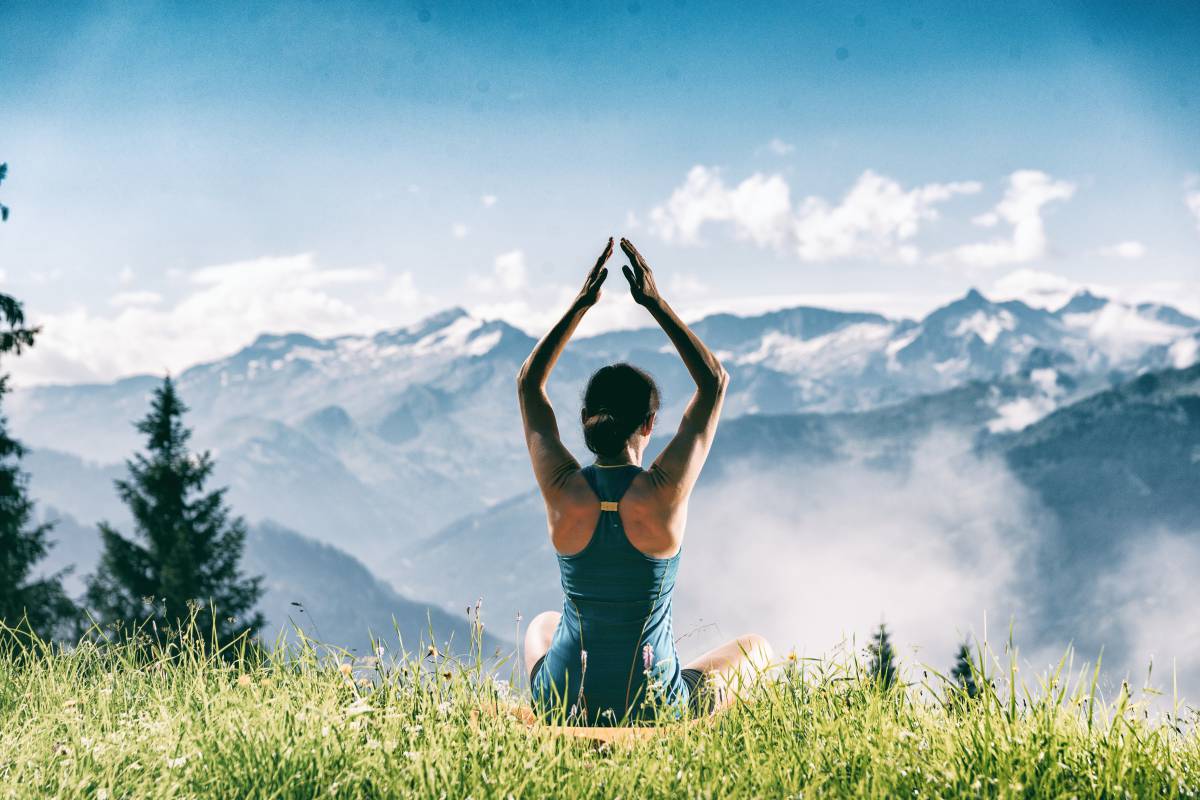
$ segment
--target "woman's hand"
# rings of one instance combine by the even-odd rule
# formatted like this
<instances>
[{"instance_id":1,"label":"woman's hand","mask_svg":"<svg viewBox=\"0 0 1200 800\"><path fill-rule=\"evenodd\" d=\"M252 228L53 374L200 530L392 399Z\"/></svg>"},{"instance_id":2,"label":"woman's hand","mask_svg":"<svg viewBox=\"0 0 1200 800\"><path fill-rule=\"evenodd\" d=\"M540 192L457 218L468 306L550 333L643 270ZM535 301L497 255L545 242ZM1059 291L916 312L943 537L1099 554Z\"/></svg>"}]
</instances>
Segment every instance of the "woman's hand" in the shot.
<instances>
[{"instance_id":1,"label":"woman's hand","mask_svg":"<svg viewBox=\"0 0 1200 800\"><path fill-rule=\"evenodd\" d=\"M608 271L604 265L610 257L613 251L613 238L610 237L604 250L589 273L581 290L575 301L575 307L587 309L596 304L600 297L601 287L607 277Z\"/></svg>"},{"instance_id":2,"label":"woman's hand","mask_svg":"<svg viewBox=\"0 0 1200 800\"><path fill-rule=\"evenodd\" d=\"M629 284L632 297L638 304L648 308L657 307L661 302L661 297L656 286L653 275L647 263L629 240L622 238L619 244L630 261L630 265L621 268Z\"/></svg>"}]
</instances>

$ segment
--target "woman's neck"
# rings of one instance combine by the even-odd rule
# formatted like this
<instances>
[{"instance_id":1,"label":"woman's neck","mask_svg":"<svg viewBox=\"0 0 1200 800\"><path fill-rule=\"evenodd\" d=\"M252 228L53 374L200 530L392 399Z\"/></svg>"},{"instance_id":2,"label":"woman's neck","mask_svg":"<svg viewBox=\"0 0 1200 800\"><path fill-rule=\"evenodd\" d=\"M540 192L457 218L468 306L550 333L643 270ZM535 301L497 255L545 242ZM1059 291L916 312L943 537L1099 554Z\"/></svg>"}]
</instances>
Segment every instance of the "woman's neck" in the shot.
<instances>
[{"instance_id":1,"label":"woman's neck","mask_svg":"<svg viewBox=\"0 0 1200 800\"><path fill-rule=\"evenodd\" d=\"M602 461L598 459L593 462L595 466L605 468L610 467L633 466L640 466L640 464L629 461L612 461L610 460Z\"/></svg>"},{"instance_id":2,"label":"woman's neck","mask_svg":"<svg viewBox=\"0 0 1200 800\"><path fill-rule=\"evenodd\" d=\"M634 466L641 466L642 454L633 447L627 447L625 450L612 456L597 456L594 461L595 465L603 467Z\"/></svg>"}]
</instances>

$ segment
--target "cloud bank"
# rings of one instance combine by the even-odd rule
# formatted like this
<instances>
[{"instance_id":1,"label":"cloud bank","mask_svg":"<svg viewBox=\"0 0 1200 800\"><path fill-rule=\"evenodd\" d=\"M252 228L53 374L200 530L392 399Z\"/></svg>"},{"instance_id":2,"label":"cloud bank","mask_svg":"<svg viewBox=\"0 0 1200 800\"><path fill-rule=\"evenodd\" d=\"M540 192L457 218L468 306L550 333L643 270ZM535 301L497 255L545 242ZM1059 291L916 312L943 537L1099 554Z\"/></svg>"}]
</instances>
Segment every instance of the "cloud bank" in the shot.
<instances>
[{"instance_id":1,"label":"cloud bank","mask_svg":"<svg viewBox=\"0 0 1200 800\"><path fill-rule=\"evenodd\" d=\"M731 227L735 238L763 248L791 254L803 262L823 262L853 259L912 264L923 258L916 240L922 229L939 218L939 207L958 196L978 194L984 186L975 180L924 184L907 189L893 179L866 169L841 199L835 202L813 195L793 203L789 184L781 174L754 173L734 186L725 183L718 168L697 164L663 204L653 207L649 214L650 230L666 242L688 245L701 243L701 230L714 223ZM971 222L980 227L1010 226L1008 234L965 244L929 256L930 262L957 264L975 269L1034 262L1047 256L1049 244L1043 217L1045 206L1073 198L1077 185L1038 170L1024 169L1010 174L1003 198L990 210L974 217ZM1130 259L1142 258L1146 249L1140 242L1124 241L1103 250L1104 255Z\"/></svg>"},{"instance_id":2,"label":"cloud bank","mask_svg":"<svg viewBox=\"0 0 1200 800\"><path fill-rule=\"evenodd\" d=\"M736 237L762 247L791 253L806 263L864 257L913 264L921 254L912 241L923 225L938 218L937 206L956 196L978 193L983 185L974 181L927 184L907 189L892 179L867 169L838 203L810 195L793 206L789 185L782 175L754 174L732 187L725 184L718 168L696 165L664 204L654 207L649 214L651 231L668 243L698 244L702 228L711 223L729 223Z\"/></svg>"},{"instance_id":3,"label":"cloud bank","mask_svg":"<svg viewBox=\"0 0 1200 800\"><path fill-rule=\"evenodd\" d=\"M959 246L948 253L949 258L967 266L988 268L1029 262L1045 257L1048 241L1042 216L1044 207L1052 202L1069 200L1076 192L1076 186L1068 181L1058 180L1039 170L1019 170L1010 176L1004 197L992 210L976 217L971 221L983 227L994 227L1004 222L1011 226L1011 234L987 241Z\"/></svg>"},{"instance_id":4,"label":"cloud bank","mask_svg":"<svg viewBox=\"0 0 1200 800\"><path fill-rule=\"evenodd\" d=\"M84 307L36 318L43 330L36 347L5 364L19 384L100 381L141 372L179 371L200 362L233 352L262 333L301 331L318 336L372 331L396 322L382 316L383 305L353 304L341 296L345 287L371 287L388 309L415 312L427 302L417 291L410 273L393 276L374 268L331 269L319 267L311 254L284 257L270 257L199 269L187 276L189 292L175 304L165 307L155 292L125 290L109 299L119 310L109 317Z\"/></svg>"},{"instance_id":5,"label":"cloud bank","mask_svg":"<svg viewBox=\"0 0 1200 800\"><path fill-rule=\"evenodd\" d=\"M886 621L901 645L921 645L920 660L946 665L963 634L982 627L984 616L1002 625L1023 606L1013 592L1021 561L1035 529L1036 502L1001 462L974 456L964 438L940 433L919 444L908 470L886 471L852 463L807 468L767 470L748 466L740 476L698 492L693 499L678 591L677 636L700 624L717 623L720 628L688 640L691 651L751 630L768 636L778 648L813 655L828 652L850 635L864 636L881 621Z\"/></svg>"}]
</instances>

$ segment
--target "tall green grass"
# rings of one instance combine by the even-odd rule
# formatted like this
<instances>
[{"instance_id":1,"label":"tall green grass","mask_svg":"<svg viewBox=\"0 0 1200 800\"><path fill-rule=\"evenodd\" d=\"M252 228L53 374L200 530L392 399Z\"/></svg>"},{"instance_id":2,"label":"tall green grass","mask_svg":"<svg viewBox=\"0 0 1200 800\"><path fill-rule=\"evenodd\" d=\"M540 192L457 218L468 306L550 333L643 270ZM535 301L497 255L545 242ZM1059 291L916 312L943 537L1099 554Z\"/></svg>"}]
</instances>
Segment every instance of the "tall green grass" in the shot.
<instances>
[{"instance_id":1,"label":"tall green grass","mask_svg":"<svg viewBox=\"0 0 1200 800\"><path fill-rule=\"evenodd\" d=\"M1151 714L1146 697L1123 688L1107 702L1096 690L1095 669L1071 670L1067 661L1030 687L1019 682L1015 665L979 648L980 696L970 700L933 670L915 668L908 686L881 691L850 652L822 660L784 659L745 702L705 723L665 725L661 735L646 741L601 746L528 728L503 711L520 699L496 676L514 665L487 663L477 651L462 660L423 646L408 654L381 645L375 654L359 658L308 641L267 651L247 645L216 653L194 634L108 643L90 640L66 649L4 629L0 631L0 797L252 797L408 797L439 798L618 797L635 799L665 797L1194 797L1200 789L1200 745L1194 713L1177 707Z\"/></svg>"}]
</instances>

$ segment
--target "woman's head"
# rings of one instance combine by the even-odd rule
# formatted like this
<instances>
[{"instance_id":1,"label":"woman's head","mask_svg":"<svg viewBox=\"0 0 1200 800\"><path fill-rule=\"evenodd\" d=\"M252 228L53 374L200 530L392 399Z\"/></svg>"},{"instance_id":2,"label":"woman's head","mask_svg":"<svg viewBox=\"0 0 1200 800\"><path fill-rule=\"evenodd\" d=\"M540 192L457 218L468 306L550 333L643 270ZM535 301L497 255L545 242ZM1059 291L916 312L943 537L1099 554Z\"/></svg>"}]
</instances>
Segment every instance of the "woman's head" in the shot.
<instances>
[{"instance_id":1,"label":"woman's head","mask_svg":"<svg viewBox=\"0 0 1200 800\"><path fill-rule=\"evenodd\" d=\"M645 371L625 363L618 363L598 369L591 377L585 390L581 415L586 445L596 456L611 457L620 454L635 434L648 435L660 402L658 389L652 377Z\"/></svg>"}]
</instances>

